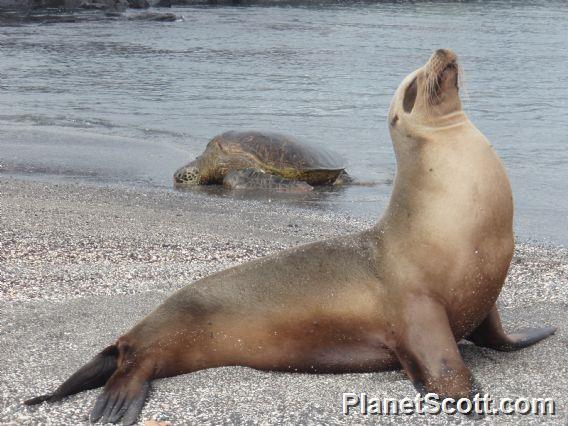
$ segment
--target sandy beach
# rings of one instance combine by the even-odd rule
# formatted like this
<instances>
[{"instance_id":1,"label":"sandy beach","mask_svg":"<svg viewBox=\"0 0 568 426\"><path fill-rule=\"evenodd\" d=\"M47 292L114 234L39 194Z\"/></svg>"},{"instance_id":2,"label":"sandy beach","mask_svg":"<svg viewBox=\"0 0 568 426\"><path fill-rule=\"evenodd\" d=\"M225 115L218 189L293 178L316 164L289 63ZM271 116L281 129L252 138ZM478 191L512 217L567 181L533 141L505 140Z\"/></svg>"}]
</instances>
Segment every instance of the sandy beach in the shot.
<instances>
[{"instance_id":1,"label":"sandy beach","mask_svg":"<svg viewBox=\"0 0 568 426\"><path fill-rule=\"evenodd\" d=\"M359 230L371 225L375 218L357 219L341 214L259 201L246 201L194 194L30 181L1 177L0 186L0 424L85 424L99 390L85 392L58 403L28 408L22 405L22 400L53 389L71 373L154 308L174 290L221 269L292 246ZM343 392L366 393L374 397L402 398L415 395L414 388L402 372L368 374L320 375L268 373L232 366L155 381L140 423L153 419L178 424L318 424L405 423L460 424L473 422L462 416L365 416L355 413L345 417L340 410ZM484 391L495 397L553 397L557 403L556 416L486 416L474 424L514 423L519 424L565 424L567 417L568 249L518 242L516 253L499 305L507 329L513 330L527 326L552 325L560 327L556 335L537 345L518 352L502 353L462 344L464 358Z\"/></svg>"}]
</instances>

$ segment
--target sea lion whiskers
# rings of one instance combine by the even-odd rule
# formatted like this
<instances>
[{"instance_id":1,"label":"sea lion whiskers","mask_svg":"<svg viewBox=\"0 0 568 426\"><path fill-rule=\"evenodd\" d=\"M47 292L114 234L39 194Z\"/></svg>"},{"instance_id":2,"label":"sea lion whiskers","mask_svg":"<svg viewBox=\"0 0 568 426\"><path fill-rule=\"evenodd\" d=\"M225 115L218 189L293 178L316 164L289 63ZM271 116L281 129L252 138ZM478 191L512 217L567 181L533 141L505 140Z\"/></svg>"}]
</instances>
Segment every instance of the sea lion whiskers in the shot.
<instances>
[{"instance_id":1,"label":"sea lion whiskers","mask_svg":"<svg viewBox=\"0 0 568 426\"><path fill-rule=\"evenodd\" d=\"M455 87L459 90L458 82L461 71L461 67L458 65L457 58L452 53L449 57L445 50L441 55L438 50L432 57L426 65L425 74L424 90L422 94L426 109L435 109L442 101L441 96L442 92L442 83L445 77L446 72L453 69L456 74L455 83Z\"/></svg>"},{"instance_id":2,"label":"sea lion whiskers","mask_svg":"<svg viewBox=\"0 0 568 426\"><path fill-rule=\"evenodd\" d=\"M427 78L425 82L425 89L423 92L423 103L427 109L434 109L439 102L439 98L437 93L439 86L437 88L437 79L433 78Z\"/></svg>"},{"instance_id":3,"label":"sea lion whiskers","mask_svg":"<svg viewBox=\"0 0 568 426\"><path fill-rule=\"evenodd\" d=\"M456 84L458 89L461 93L462 103L466 104L467 105L468 104L470 100L470 96L467 84L466 75L466 74L463 67L462 66L458 66L457 71L458 72Z\"/></svg>"},{"instance_id":4,"label":"sea lion whiskers","mask_svg":"<svg viewBox=\"0 0 568 426\"><path fill-rule=\"evenodd\" d=\"M433 73L431 73L424 78L423 89L419 91L422 104L427 111L433 110L438 103L439 103L439 99L437 93L439 86L436 88L437 82L436 78L432 78Z\"/></svg>"},{"instance_id":5,"label":"sea lion whiskers","mask_svg":"<svg viewBox=\"0 0 568 426\"><path fill-rule=\"evenodd\" d=\"M439 83L438 78L440 62L439 58L436 56L429 61L429 65L425 76L424 105L428 108L433 106L438 102L433 102L438 100L437 92L439 88Z\"/></svg>"}]
</instances>

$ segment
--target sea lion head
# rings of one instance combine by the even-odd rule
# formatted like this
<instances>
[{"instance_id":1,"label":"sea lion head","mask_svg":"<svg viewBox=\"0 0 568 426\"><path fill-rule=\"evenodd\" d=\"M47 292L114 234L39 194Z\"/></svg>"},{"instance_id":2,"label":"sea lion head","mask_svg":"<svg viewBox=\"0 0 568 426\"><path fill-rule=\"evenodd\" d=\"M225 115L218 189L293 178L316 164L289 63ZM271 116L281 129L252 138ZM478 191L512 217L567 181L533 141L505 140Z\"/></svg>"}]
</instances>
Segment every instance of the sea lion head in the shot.
<instances>
[{"instance_id":1,"label":"sea lion head","mask_svg":"<svg viewBox=\"0 0 568 426\"><path fill-rule=\"evenodd\" d=\"M399 141L410 138L415 139L434 128L448 126L466 118L462 111L459 95L459 68L457 57L451 50L440 49L435 51L425 65L408 75L399 86L392 100L388 117L390 130L393 141Z\"/></svg>"},{"instance_id":2,"label":"sea lion head","mask_svg":"<svg viewBox=\"0 0 568 426\"><path fill-rule=\"evenodd\" d=\"M191 187L199 185L202 183L202 176L197 159L184 166L178 169L174 174L173 181L174 179L174 187L179 188Z\"/></svg>"}]
</instances>

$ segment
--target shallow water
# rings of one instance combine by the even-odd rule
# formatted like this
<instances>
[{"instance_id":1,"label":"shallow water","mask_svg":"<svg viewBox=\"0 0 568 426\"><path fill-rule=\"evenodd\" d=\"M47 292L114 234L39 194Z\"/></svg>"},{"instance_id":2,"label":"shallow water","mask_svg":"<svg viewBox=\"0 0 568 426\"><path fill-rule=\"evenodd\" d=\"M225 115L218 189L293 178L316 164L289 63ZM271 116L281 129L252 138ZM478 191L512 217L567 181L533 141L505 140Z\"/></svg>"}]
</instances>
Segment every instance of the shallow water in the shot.
<instances>
[{"instance_id":1,"label":"shallow water","mask_svg":"<svg viewBox=\"0 0 568 426\"><path fill-rule=\"evenodd\" d=\"M521 238L568 244L568 150L568 38L565 31L568 14L567 2L445 2L358 4L339 6L172 8L183 20L170 23L106 20L45 25L35 24L0 26L0 173L88 180L92 182L170 188L173 170L198 155L210 137L230 129L260 129L281 131L336 150L346 158L349 172L362 180L377 181L377 186L318 191L306 196L284 197L281 201L327 209L337 209L364 216L378 216L390 194L395 165L385 118L391 97L403 77L424 63L435 48L448 47L458 52L465 74L464 106L472 120L491 141L505 163L512 181L516 205L516 231Z\"/></svg>"}]
</instances>

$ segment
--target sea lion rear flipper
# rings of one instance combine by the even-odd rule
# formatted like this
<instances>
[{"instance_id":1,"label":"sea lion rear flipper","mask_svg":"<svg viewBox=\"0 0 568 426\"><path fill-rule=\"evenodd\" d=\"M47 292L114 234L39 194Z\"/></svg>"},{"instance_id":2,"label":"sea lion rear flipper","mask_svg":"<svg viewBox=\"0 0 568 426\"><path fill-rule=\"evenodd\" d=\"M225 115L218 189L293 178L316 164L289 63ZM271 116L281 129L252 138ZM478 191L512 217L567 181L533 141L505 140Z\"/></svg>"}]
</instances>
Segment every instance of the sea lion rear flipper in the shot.
<instances>
[{"instance_id":1,"label":"sea lion rear flipper","mask_svg":"<svg viewBox=\"0 0 568 426\"><path fill-rule=\"evenodd\" d=\"M404 308L406 320L395 350L396 355L418 392L424 395L431 392L435 393L441 398L449 397L457 400L461 398L473 398L474 394L478 392L470 372L464 363L460 353L445 310L442 305L429 299L421 298L412 302Z\"/></svg>"},{"instance_id":2,"label":"sea lion rear flipper","mask_svg":"<svg viewBox=\"0 0 568 426\"><path fill-rule=\"evenodd\" d=\"M503 329L497 308L494 305L487 317L478 327L473 333L465 338L478 346L485 347L501 351L513 351L530 346L555 333L557 327L530 328L524 329L512 334L506 334Z\"/></svg>"},{"instance_id":3,"label":"sea lion rear flipper","mask_svg":"<svg viewBox=\"0 0 568 426\"><path fill-rule=\"evenodd\" d=\"M103 424L110 423L117 423L122 417L122 424L129 425L136 423L144 405L150 388L150 381L137 382L136 380L132 380L118 387L105 387L105 391L98 397L90 416L90 421L94 423L101 419Z\"/></svg>"},{"instance_id":4,"label":"sea lion rear flipper","mask_svg":"<svg viewBox=\"0 0 568 426\"><path fill-rule=\"evenodd\" d=\"M118 350L116 345L111 345L99 353L90 361L73 374L52 393L40 396L24 401L24 405L33 405L45 402L55 402L67 396L72 395L85 390L97 388L103 386L112 375L117 367Z\"/></svg>"},{"instance_id":5,"label":"sea lion rear flipper","mask_svg":"<svg viewBox=\"0 0 568 426\"><path fill-rule=\"evenodd\" d=\"M245 169L229 171L222 182L224 186L231 189L265 189L286 192L304 192L311 191L313 188L305 182L296 180L291 180L259 170L250 168Z\"/></svg>"},{"instance_id":6,"label":"sea lion rear flipper","mask_svg":"<svg viewBox=\"0 0 568 426\"><path fill-rule=\"evenodd\" d=\"M94 423L102 418L102 423L113 423L118 422L121 418L123 424L128 425L135 423L139 416L145 403L150 387L150 383L152 378L153 366L150 361L145 363L141 363L132 359L128 359L121 363L121 364L105 385L103 392L97 399L90 416L90 421Z\"/></svg>"}]
</instances>

